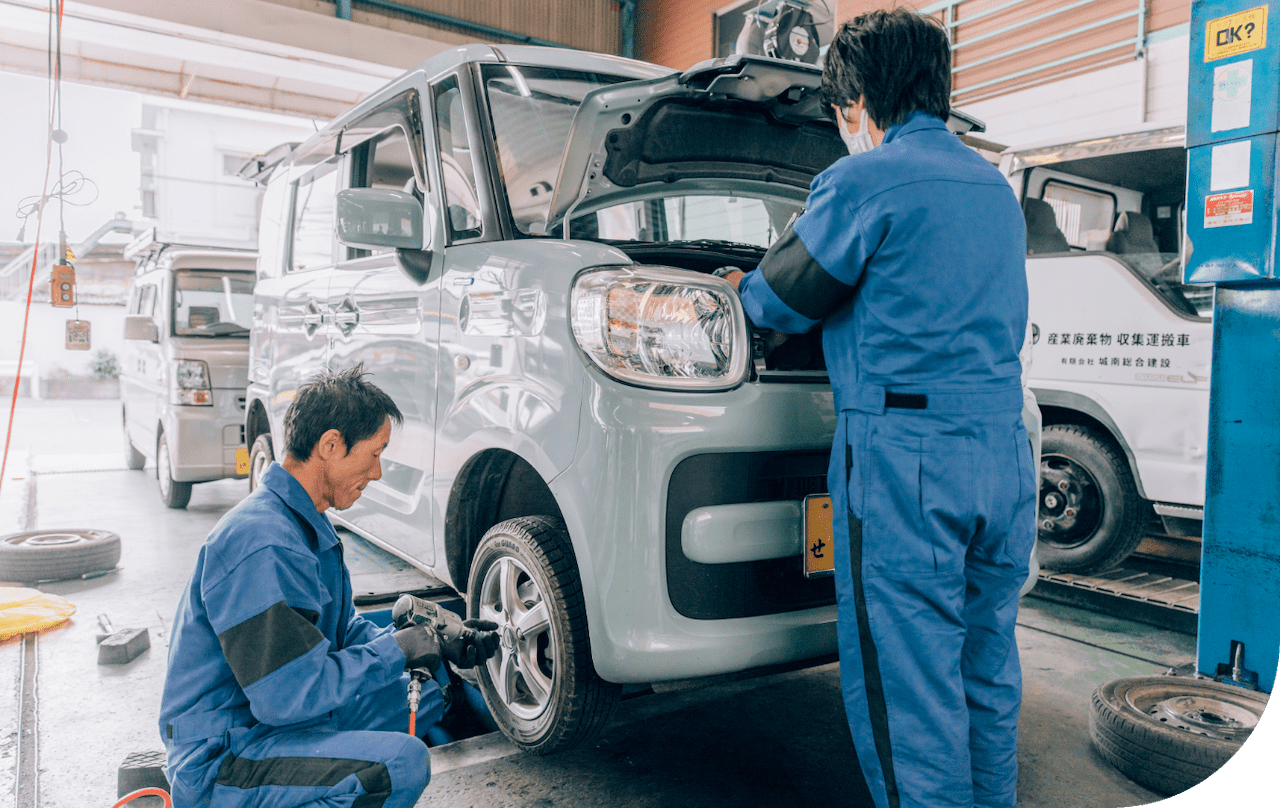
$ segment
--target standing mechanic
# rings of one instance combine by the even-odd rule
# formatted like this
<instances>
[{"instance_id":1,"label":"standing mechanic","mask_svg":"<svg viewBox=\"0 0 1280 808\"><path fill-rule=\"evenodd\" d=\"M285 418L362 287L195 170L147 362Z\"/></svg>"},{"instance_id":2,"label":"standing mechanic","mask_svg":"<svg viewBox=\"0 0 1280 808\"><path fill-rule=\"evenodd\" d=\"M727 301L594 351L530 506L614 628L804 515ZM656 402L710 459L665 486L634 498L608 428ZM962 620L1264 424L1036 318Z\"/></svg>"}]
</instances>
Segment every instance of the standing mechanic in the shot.
<instances>
[{"instance_id":1,"label":"standing mechanic","mask_svg":"<svg viewBox=\"0 0 1280 808\"><path fill-rule=\"evenodd\" d=\"M433 627L419 624L399 631L380 628L354 612L351 584L338 536L323 511L351 507L369 482L381 478L380 457L402 415L393 401L356 369L319 376L299 388L284 417L287 457L267 470L259 487L221 519L202 548L174 623L160 717L174 806L290 806L311 805L401 808L415 804L431 776L425 742L404 732L408 724L406 667L438 669L442 657L463 666L487 659L496 648L495 625L468 620L459 636L441 638ZM439 687L431 680L424 685L416 724L422 733L441 718L444 703Z\"/></svg>"},{"instance_id":2,"label":"standing mechanic","mask_svg":"<svg viewBox=\"0 0 1280 808\"><path fill-rule=\"evenodd\" d=\"M947 37L936 21L899 8L865 14L841 26L826 57L821 91L853 156L840 159L813 181L806 211L769 251L757 271L723 275L739 286L744 308L756 325L796 334L824 324L824 349L839 417L828 481L834 499L838 628L843 698L861 768L878 808L1016 805L1016 749L1021 677L1014 633L1019 588L1026 578L1034 537L1034 476L1031 449L1022 418L1019 352L1027 319L1025 225L1013 192L999 173L949 131L950 58Z\"/></svg>"}]
</instances>

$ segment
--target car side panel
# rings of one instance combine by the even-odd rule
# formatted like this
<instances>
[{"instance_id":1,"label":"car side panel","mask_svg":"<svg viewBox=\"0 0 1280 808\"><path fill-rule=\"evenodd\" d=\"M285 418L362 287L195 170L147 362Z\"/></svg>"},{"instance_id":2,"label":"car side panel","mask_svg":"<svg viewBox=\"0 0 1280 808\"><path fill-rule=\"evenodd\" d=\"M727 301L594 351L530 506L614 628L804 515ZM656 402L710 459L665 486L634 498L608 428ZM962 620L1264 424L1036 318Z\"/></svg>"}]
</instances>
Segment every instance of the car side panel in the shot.
<instances>
[{"instance_id":1,"label":"car side panel","mask_svg":"<svg viewBox=\"0 0 1280 808\"><path fill-rule=\"evenodd\" d=\"M442 553L447 507L455 479L468 460L486 448L506 448L521 454L548 482L563 471L572 460L577 439L583 360L569 329L568 306L572 279L583 266L630 264L623 254L598 244L539 240L452 246L447 251L440 283L436 449L433 520L438 553Z\"/></svg>"},{"instance_id":2,"label":"car side panel","mask_svg":"<svg viewBox=\"0 0 1280 808\"><path fill-rule=\"evenodd\" d=\"M1186 317L1172 310L1118 260L1106 254L1079 254L1034 258L1027 260L1031 318L1039 333L1029 385L1035 389L1077 394L1095 402L1114 422L1132 453L1144 495L1151 500L1192 505L1203 504L1207 442L1209 376L1213 327L1207 319Z\"/></svg>"}]
</instances>

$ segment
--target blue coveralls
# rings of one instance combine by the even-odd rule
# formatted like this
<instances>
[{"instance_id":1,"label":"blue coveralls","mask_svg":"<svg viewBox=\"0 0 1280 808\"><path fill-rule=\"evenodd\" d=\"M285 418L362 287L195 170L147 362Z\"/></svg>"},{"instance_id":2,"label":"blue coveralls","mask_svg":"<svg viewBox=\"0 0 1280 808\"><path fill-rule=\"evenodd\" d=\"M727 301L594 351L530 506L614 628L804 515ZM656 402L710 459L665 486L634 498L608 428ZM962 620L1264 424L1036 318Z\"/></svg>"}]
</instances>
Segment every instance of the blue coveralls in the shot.
<instances>
[{"instance_id":1,"label":"blue coveralls","mask_svg":"<svg viewBox=\"0 0 1280 808\"><path fill-rule=\"evenodd\" d=\"M1023 423L1019 356L1026 324L1025 227L1014 193L1002 175L947 130L941 118L920 112L887 131L880 148L839 160L814 180L806 210L740 285L743 306L755 325L798 334L823 323L825 355L839 418L828 478L834 504L838 630L843 698L862 772L878 808L1012 806L1016 803L1016 746L1021 677L1014 632L1018 591L1026 577L1034 537L1034 475L1030 443Z\"/></svg>"},{"instance_id":2,"label":"blue coveralls","mask_svg":"<svg viewBox=\"0 0 1280 808\"><path fill-rule=\"evenodd\" d=\"M429 755L423 741L408 734L406 658L389 631L354 613L351 585L340 542L329 520L320 514L299 481L276 463L264 475L263 484L221 519L201 549L191 581L179 605L171 637L159 725L168 756L166 769L175 806L256 806L276 808L305 805L401 808L414 805L430 778ZM444 704L438 685L424 683L417 725L421 733L441 718Z\"/></svg>"}]
</instances>

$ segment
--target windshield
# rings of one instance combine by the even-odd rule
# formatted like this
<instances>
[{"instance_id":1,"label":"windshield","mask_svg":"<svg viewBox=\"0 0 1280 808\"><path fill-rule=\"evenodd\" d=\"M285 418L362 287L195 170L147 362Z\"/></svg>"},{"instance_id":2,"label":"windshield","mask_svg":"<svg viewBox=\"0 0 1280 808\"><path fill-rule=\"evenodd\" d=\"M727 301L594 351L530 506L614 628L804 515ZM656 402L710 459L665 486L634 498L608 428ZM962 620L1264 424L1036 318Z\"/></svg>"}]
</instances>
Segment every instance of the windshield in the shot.
<instances>
[{"instance_id":1,"label":"windshield","mask_svg":"<svg viewBox=\"0 0 1280 808\"><path fill-rule=\"evenodd\" d=\"M248 335L252 319L253 296L255 273L241 271L193 269L175 271L173 298L173 335L178 336L199 336L204 337L243 336Z\"/></svg>"},{"instance_id":2,"label":"windshield","mask_svg":"<svg viewBox=\"0 0 1280 808\"><path fill-rule=\"evenodd\" d=\"M486 93L495 137L495 145L512 215L519 230L527 234L544 225L573 118L583 98L594 89L632 79L611 75L562 69L506 65L486 65L482 68Z\"/></svg>"},{"instance_id":3,"label":"windshield","mask_svg":"<svg viewBox=\"0 0 1280 808\"><path fill-rule=\"evenodd\" d=\"M573 219L569 227L571 238L643 242L698 241L724 241L766 248L772 244L788 223L803 207L801 202L726 195L678 195L625 203L605 208Z\"/></svg>"}]
</instances>

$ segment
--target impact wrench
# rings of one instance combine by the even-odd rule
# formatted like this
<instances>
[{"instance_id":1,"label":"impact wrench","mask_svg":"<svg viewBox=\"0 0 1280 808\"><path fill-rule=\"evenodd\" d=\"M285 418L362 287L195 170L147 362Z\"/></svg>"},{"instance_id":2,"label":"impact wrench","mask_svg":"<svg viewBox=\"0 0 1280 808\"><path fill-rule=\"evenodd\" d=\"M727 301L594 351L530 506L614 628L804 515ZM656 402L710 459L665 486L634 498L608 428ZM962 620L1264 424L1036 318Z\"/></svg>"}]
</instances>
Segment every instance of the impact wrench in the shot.
<instances>
[{"instance_id":1,"label":"impact wrench","mask_svg":"<svg viewBox=\"0 0 1280 808\"><path fill-rule=\"evenodd\" d=\"M392 610L393 626L400 631L415 626L425 626L433 629L438 639L441 657L459 667L470 668L492 657L499 645L496 622L481 620L463 620L455 613L434 603L405 593L397 600ZM422 684L432 677L432 672L426 667L409 668L410 679L408 687L409 733L416 735L416 714L420 704Z\"/></svg>"}]
</instances>

